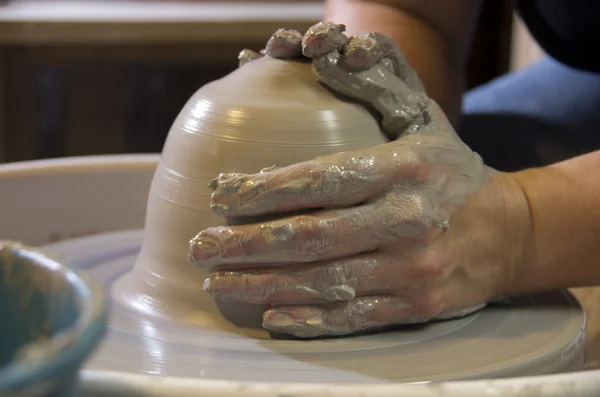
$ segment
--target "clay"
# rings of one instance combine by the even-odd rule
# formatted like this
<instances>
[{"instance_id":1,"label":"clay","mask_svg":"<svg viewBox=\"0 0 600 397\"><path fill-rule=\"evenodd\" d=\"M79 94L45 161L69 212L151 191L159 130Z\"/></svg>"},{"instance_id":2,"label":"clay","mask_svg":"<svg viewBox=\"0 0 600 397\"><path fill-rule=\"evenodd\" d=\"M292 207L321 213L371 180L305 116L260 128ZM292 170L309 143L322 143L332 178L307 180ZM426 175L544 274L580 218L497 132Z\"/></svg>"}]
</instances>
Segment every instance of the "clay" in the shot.
<instances>
[{"instance_id":1,"label":"clay","mask_svg":"<svg viewBox=\"0 0 600 397\"><path fill-rule=\"evenodd\" d=\"M145 315L199 324L210 329L231 329L231 323L241 326L260 328L265 307L260 305L230 304L216 301L203 289L203 282L209 275L208 269L192 266L188 261L188 242L200 230L225 224L224 220L210 208L213 180L220 173L255 173L304 161L317 156L372 147L387 141L372 113L363 106L346 98L342 99L317 81L309 63L305 61L275 59L269 56L261 56L221 79L203 87L188 101L171 128L149 193L143 246L132 271L117 282L112 291L115 300L124 307ZM286 238L284 229L272 233L272 239Z\"/></svg>"}]
</instances>

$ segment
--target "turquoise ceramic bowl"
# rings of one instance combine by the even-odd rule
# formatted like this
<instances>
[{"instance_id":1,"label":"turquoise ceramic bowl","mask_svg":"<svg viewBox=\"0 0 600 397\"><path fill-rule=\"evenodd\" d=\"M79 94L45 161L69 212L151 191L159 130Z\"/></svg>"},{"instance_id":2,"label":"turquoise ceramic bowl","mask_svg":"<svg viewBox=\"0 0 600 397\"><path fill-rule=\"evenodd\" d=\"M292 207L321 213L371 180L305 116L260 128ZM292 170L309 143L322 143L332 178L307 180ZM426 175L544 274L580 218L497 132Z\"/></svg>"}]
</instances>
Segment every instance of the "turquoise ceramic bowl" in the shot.
<instances>
[{"instance_id":1,"label":"turquoise ceramic bowl","mask_svg":"<svg viewBox=\"0 0 600 397\"><path fill-rule=\"evenodd\" d=\"M79 369L104 336L107 316L106 302L103 292L64 266L34 250L12 242L0 242L0 396L31 397L71 397L77 395Z\"/></svg>"}]
</instances>

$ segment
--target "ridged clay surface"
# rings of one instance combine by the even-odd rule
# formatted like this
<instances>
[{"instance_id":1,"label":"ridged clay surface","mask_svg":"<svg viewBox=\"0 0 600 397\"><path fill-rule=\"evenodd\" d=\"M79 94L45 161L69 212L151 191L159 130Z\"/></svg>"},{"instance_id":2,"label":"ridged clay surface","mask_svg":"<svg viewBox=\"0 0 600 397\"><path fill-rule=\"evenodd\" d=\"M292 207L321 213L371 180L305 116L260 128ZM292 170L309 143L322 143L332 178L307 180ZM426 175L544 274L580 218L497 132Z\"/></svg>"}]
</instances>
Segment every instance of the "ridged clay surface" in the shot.
<instances>
[{"instance_id":1,"label":"ridged clay surface","mask_svg":"<svg viewBox=\"0 0 600 397\"><path fill-rule=\"evenodd\" d=\"M149 194L143 247L132 271L115 285L113 295L117 302L136 311L149 315L193 322L212 329L231 328L231 324L246 327L259 327L265 308L258 306L233 305L224 303L217 304L203 291L202 284L209 274L206 270L196 268L188 262L188 242L199 230L223 224L223 220L210 210L210 181L220 173L253 173L268 167L289 165L327 154L370 147L386 142L386 137L381 133L377 119L362 106L338 97L318 82L308 63L263 57L247 64L228 75L199 89L183 108L170 130Z\"/></svg>"}]
</instances>

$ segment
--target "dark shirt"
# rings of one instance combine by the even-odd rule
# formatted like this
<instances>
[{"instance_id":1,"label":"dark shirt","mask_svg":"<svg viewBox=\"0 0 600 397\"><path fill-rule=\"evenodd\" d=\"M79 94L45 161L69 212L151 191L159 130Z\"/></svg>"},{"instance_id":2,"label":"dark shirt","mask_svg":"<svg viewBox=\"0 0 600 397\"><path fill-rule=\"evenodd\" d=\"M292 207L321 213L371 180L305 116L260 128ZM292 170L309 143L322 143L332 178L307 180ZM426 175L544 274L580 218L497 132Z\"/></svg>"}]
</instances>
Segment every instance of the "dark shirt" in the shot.
<instances>
[{"instance_id":1,"label":"dark shirt","mask_svg":"<svg viewBox=\"0 0 600 397\"><path fill-rule=\"evenodd\" d=\"M518 13L534 38L546 53L558 61L574 68L599 73L600 67L600 0L515 0L515 6Z\"/></svg>"}]
</instances>

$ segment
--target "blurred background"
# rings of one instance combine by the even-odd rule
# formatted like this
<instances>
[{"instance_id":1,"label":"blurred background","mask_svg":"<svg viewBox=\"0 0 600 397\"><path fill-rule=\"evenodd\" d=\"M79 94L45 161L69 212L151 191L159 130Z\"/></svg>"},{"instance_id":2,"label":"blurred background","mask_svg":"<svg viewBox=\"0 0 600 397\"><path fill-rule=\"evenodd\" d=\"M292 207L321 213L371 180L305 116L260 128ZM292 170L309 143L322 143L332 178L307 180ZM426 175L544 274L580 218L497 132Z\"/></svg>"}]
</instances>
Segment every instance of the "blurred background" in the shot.
<instances>
[{"instance_id":1,"label":"blurred background","mask_svg":"<svg viewBox=\"0 0 600 397\"><path fill-rule=\"evenodd\" d=\"M100 154L160 152L173 119L192 93L204 84L228 73L237 66L237 55L242 48L261 49L270 35L278 28L285 27L302 31L321 19L323 4L319 1L216 1L20 0L0 1L0 162L67 156ZM511 1L485 1L469 63L469 86L474 87L537 59L541 54L518 19L514 16Z\"/></svg>"}]
</instances>

